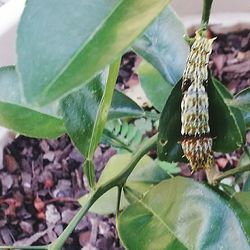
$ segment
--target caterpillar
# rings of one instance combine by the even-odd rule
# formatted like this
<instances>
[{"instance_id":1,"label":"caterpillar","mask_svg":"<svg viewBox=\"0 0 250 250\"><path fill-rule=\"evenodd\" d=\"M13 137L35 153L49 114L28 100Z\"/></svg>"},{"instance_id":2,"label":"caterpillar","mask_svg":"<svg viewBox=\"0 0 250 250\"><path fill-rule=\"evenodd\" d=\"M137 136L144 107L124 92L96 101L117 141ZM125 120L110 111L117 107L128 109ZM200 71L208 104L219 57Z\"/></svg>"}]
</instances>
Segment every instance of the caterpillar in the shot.
<instances>
[{"instance_id":1,"label":"caterpillar","mask_svg":"<svg viewBox=\"0 0 250 250\"><path fill-rule=\"evenodd\" d=\"M208 96L206 90L208 82L208 65L209 59L212 49L212 44L214 39L209 39L200 35L197 31L192 45L190 53L187 59L186 67L183 74L182 81L182 93L183 95L181 103L181 131L182 137L181 144L183 151L191 166L193 172L200 168L209 168L213 163L212 140L210 133L209 121L208 104Z\"/></svg>"}]
</instances>

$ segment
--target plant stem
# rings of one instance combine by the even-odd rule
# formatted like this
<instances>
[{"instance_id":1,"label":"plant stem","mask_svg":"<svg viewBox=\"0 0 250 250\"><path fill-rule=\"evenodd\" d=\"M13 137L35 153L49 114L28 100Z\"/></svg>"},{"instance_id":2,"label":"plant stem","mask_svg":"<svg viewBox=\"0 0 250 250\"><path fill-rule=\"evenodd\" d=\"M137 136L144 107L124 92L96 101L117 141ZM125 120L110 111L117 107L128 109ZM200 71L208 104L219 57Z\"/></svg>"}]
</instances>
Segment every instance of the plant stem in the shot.
<instances>
[{"instance_id":1,"label":"plant stem","mask_svg":"<svg viewBox=\"0 0 250 250\"><path fill-rule=\"evenodd\" d=\"M54 242L49 245L48 249L51 250L61 250L64 244L64 243L70 235L81 220L86 213L96 200L95 198L94 200L94 196L91 196L87 203L86 202L85 206L81 207L77 214L74 217L68 225L60 236Z\"/></svg>"},{"instance_id":2,"label":"plant stem","mask_svg":"<svg viewBox=\"0 0 250 250\"><path fill-rule=\"evenodd\" d=\"M45 249L47 250L49 246L45 245L47 246L24 246L26 247L18 246L0 246L0 249L3 249L10 250L8 249L12 250L10 249L18 250L22 250L20 249L27 250L33 250L31 249L38 250L45 250Z\"/></svg>"},{"instance_id":3,"label":"plant stem","mask_svg":"<svg viewBox=\"0 0 250 250\"><path fill-rule=\"evenodd\" d=\"M202 18L200 26L199 31L201 34L205 31L207 31L208 27L209 20L212 4L213 0L203 0L203 7Z\"/></svg>"},{"instance_id":4,"label":"plant stem","mask_svg":"<svg viewBox=\"0 0 250 250\"><path fill-rule=\"evenodd\" d=\"M111 143L117 147L122 148L126 150L131 153L133 153L133 150L127 145L118 138L110 131L106 129L104 129L103 137L109 139Z\"/></svg>"},{"instance_id":5,"label":"plant stem","mask_svg":"<svg viewBox=\"0 0 250 250\"><path fill-rule=\"evenodd\" d=\"M129 163L125 169L120 174L116 176L112 179L108 181L104 184L99 186L89 199L87 203L82 207L71 221L70 223L63 232L57 239L57 240L50 244L48 249L51 250L61 250L67 238L68 238L82 218L87 212L89 209L99 197L100 197L115 186L122 187L133 170L142 157L150 150L154 148L156 145L158 134L157 134L150 138L144 143L142 145L132 157L131 161Z\"/></svg>"},{"instance_id":6,"label":"plant stem","mask_svg":"<svg viewBox=\"0 0 250 250\"><path fill-rule=\"evenodd\" d=\"M122 187L120 186L118 186L117 202L116 209L116 218L117 220L119 215L120 209L120 204L122 191Z\"/></svg>"},{"instance_id":7,"label":"plant stem","mask_svg":"<svg viewBox=\"0 0 250 250\"><path fill-rule=\"evenodd\" d=\"M144 112L144 117L147 118L149 118L153 120L159 120L160 118L160 114L147 111Z\"/></svg>"},{"instance_id":8,"label":"plant stem","mask_svg":"<svg viewBox=\"0 0 250 250\"><path fill-rule=\"evenodd\" d=\"M217 176L213 179L214 183L217 183L223 179L233 175L248 171L250 171L250 164L240 167L235 168L227 171Z\"/></svg>"},{"instance_id":9,"label":"plant stem","mask_svg":"<svg viewBox=\"0 0 250 250\"><path fill-rule=\"evenodd\" d=\"M95 119L94 125L91 136L90 143L86 157L90 161L87 161L85 170L86 174L89 184L92 189L95 189L96 183L96 179L94 166L93 161L93 157L99 142L104 130L106 121L108 117L108 112L111 105L113 95L119 70L119 69L121 58L119 57L110 65L109 70L108 78L106 82L102 97L100 102L96 116L96 121Z\"/></svg>"},{"instance_id":10,"label":"plant stem","mask_svg":"<svg viewBox=\"0 0 250 250\"><path fill-rule=\"evenodd\" d=\"M123 186L129 176L137 164L144 155L155 147L157 142L158 137L158 133L145 141L142 145L134 154L130 162L126 168L116 177L114 179L116 182L117 180L119 184Z\"/></svg>"}]
</instances>

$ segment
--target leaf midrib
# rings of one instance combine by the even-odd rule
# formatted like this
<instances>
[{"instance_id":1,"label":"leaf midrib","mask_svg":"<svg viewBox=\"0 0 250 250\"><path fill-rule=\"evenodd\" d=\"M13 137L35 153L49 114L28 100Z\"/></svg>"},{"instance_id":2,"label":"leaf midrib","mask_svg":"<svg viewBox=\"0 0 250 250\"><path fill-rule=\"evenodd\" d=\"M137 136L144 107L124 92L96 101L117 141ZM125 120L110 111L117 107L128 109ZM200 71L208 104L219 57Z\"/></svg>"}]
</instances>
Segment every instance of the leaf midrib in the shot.
<instances>
[{"instance_id":1,"label":"leaf midrib","mask_svg":"<svg viewBox=\"0 0 250 250\"><path fill-rule=\"evenodd\" d=\"M48 93L51 87L63 74L70 66L75 60L77 57L84 49L94 38L98 32L99 31L100 31L105 24L113 14L119 7L122 3L125 0L119 0L121 1L116 4L113 9L106 18L103 19L100 23L95 29L94 31L88 38L73 55L68 61L65 65L59 72L50 82L43 90L43 93ZM44 97L40 98L43 99L43 98Z\"/></svg>"},{"instance_id":2,"label":"leaf midrib","mask_svg":"<svg viewBox=\"0 0 250 250\"><path fill-rule=\"evenodd\" d=\"M150 190L148 190L142 199L138 199L138 197L132 194L137 202L139 203L154 216L155 216L155 218L159 220L166 228L175 238L179 240L179 241L184 247L188 249L188 248L185 244L185 243L180 240L177 236L175 232L167 225L163 219L154 212L154 210L153 210L143 202L143 200L149 191Z\"/></svg>"}]
</instances>

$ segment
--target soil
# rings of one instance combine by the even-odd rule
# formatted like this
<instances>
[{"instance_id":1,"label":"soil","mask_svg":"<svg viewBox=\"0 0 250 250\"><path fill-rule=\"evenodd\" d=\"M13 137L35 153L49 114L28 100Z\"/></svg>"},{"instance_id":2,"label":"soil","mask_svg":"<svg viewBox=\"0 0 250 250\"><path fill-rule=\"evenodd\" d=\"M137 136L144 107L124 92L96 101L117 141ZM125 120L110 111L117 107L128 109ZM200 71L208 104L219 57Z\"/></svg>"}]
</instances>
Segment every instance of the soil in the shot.
<instances>
[{"instance_id":1,"label":"soil","mask_svg":"<svg viewBox=\"0 0 250 250\"><path fill-rule=\"evenodd\" d=\"M72 144L66 135L56 140L39 140L20 136L4 149L4 167L0 172L0 245L11 245L15 244L30 245L42 245L50 243L58 237L80 207L76 200L90 190L82 170L83 158L79 152ZM234 94L250 85L250 30L225 35L213 34L217 38L214 44L210 67L214 75L220 79L230 90ZM82 220L65 244L64 249L96 249L100 250L123 249L116 232L114 215L100 216L89 213ZM131 86L131 81L135 84L134 79L138 79L135 72L138 57L132 52L128 52L123 58L117 85L119 89L125 89ZM98 177L109 158L116 153L115 150L106 145L100 145L96 152L94 161ZM236 166L239 156L236 152L230 155L217 155L217 165L223 170ZM190 168L186 165L182 165L182 175L190 175ZM204 171L195 174L196 179L201 180L205 178Z\"/></svg>"}]
</instances>

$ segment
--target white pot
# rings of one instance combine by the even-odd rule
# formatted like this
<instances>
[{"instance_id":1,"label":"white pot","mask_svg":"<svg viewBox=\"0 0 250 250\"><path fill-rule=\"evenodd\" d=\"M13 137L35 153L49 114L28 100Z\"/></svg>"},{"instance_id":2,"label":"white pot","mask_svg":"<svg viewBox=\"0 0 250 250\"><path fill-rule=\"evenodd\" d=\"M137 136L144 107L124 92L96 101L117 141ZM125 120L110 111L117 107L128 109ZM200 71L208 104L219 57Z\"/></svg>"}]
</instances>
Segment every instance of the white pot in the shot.
<instances>
[{"instance_id":1,"label":"white pot","mask_svg":"<svg viewBox=\"0 0 250 250\"><path fill-rule=\"evenodd\" d=\"M25 5L25 0L11 0L6 3L0 7L0 67L8 65L16 65L16 51L15 47L16 35L16 31L17 25ZM8 130L4 128L0 127L0 169L4 168L3 167L3 151L4 147L12 141L14 137L13 133Z\"/></svg>"},{"instance_id":2,"label":"white pot","mask_svg":"<svg viewBox=\"0 0 250 250\"><path fill-rule=\"evenodd\" d=\"M25 0L9 0L8 2L0 7L0 68L1 66L10 65L14 65L16 62L15 41L16 39L16 31L17 25L24 8L25 2Z\"/></svg>"},{"instance_id":3,"label":"white pot","mask_svg":"<svg viewBox=\"0 0 250 250\"><path fill-rule=\"evenodd\" d=\"M214 0L213 2L210 19L209 23L212 30L216 33L226 33L231 32L240 31L244 29L250 29L250 1L242 0ZM199 25L201 18L203 0L189 0L185 2L185 5L183 0L173 0L170 5L175 9L177 13L181 18L185 25L187 29L189 34L193 33Z\"/></svg>"}]
</instances>

